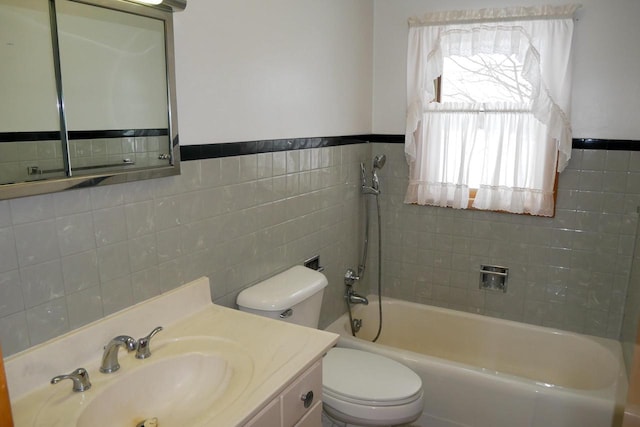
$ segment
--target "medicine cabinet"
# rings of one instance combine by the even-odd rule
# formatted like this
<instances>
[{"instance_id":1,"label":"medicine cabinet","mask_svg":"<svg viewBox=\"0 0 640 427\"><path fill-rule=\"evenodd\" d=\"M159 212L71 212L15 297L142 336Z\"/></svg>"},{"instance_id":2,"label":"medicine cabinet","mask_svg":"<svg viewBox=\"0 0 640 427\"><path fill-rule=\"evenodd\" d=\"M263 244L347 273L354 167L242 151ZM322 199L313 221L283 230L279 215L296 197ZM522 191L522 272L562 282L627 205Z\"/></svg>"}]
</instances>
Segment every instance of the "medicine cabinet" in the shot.
<instances>
[{"instance_id":1,"label":"medicine cabinet","mask_svg":"<svg viewBox=\"0 0 640 427\"><path fill-rule=\"evenodd\" d=\"M0 91L3 95L0 105L0 200L89 186L110 184L180 174L174 67L172 6L153 7L122 0L0 0Z\"/></svg>"}]
</instances>

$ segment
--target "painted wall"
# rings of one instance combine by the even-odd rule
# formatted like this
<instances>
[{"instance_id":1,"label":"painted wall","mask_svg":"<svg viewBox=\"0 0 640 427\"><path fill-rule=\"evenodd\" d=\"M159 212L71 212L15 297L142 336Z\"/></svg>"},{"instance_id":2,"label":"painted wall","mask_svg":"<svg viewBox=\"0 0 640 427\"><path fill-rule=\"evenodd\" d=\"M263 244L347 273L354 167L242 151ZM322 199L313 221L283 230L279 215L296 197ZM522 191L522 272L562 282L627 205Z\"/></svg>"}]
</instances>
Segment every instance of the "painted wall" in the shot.
<instances>
[{"instance_id":1,"label":"painted wall","mask_svg":"<svg viewBox=\"0 0 640 427\"><path fill-rule=\"evenodd\" d=\"M577 12L574 35L574 62L572 123L575 138L639 139L640 123L637 116L640 109L640 80L637 76L640 65L637 45L640 40L640 29L635 22L640 15L640 2L633 0L616 0L612 1L587 0L578 2L584 6ZM529 0L524 3L520 0L479 1L463 0L452 0L445 3L435 0L375 0L374 46L373 133L403 134L405 129L407 20L410 16L421 15L428 11L544 4L564 4L564 1Z\"/></svg>"},{"instance_id":2,"label":"painted wall","mask_svg":"<svg viewBox=\"0 0 640 427\"><path fill-rule=\"evenodd\" d=\"M181 144L215 143L280 138L369 134L371 129L373 3L369 0L278 0L258 1L190 0L186 10L175 16L179 122Z\"/></svg>"}]
</instances>

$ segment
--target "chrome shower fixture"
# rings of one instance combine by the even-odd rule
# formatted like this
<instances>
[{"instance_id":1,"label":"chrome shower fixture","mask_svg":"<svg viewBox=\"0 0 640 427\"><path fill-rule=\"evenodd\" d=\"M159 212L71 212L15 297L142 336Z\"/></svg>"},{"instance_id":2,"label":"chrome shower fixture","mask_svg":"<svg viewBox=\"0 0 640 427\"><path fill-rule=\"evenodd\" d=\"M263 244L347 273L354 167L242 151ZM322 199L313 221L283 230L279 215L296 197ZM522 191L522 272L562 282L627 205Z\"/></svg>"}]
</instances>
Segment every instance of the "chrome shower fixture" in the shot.
<instances>
[{"instance_id":1,"label":"chrome shower fixture","mask_svg":"<svg viewBox=\"0 0 640 427\"><path fill-rule=\"evenodd\" d=\"M386 155L376 155L373 160L372 169L372 179L371 186L367 186L366 171L364 163L360 163L361 169L361 178L362 184L361 186L363 194L372 194L376 196L380 194L379 187L379 178L376 171L382 168L386 162Z\"/></svg>"},{"instance_id":2,"label":"chrome shower fixture","mask_svg":"<svg viewBox=\"0 0 640 427\"><path fill-rule=\"evenodd\" d=\"M368 206L369 198L365 198L365 221L364 238L361 262L359 263L357 274L349 268L344 278L347 289L345 296L347 303L348 310L352 335L355 336L361 325L360 319L355 319L352 317L351 306L354 304L368 304L368 299L353 292L352 285L365 274L368 251L370 220L370 214ZM379 187L380 183L377 171L382 169L386 162L386 155L377 155L373 158L372 165L372 171L371 186L367 185L366 169L364 163L360 163L361 181L361 192L365 195L375 195L375 202L377 217L378 245L378 267L377 271L378 295L382 295L382 237L379 195L380 191ZM382 299L378 298L379 321L377 334L371 341L376 342L380 335L382 330Z\"/></svg>"},{"instance_id":3,"label":"chrome shower fixture","mask_svg":"<svg viewBox=\"0 0 640 427\"><path fill-rule=\"evenodd\" d=\"M366 186L367 182L366 177L366 169L364 163L361 162L360 164L361 182L361 186L363 190Z\"/></svg>"},{"instance_id":4,"label":"chrome shower fixture","mask_svg":"<svg viewBox=\"0 0 640 427\"><path fill-rule=\"evenodd\" d=\"M386 155L376 155L373 161L373 166L374 170L377 169L382 169L386 161Z\"/></svg>"},{"instance_id":5,"label":"chrome shower fixture","mask_svg":"<svg viewBox=\"0 0 640 427\"><path fill-rule=\"evenodd\" d=\"M386 161L386 155L378 155L374 157L373 163L372 180L372 187L379 195L379 176L378 178L377 170L381 169L384 165Z\"/></svg>"}]
</instances>

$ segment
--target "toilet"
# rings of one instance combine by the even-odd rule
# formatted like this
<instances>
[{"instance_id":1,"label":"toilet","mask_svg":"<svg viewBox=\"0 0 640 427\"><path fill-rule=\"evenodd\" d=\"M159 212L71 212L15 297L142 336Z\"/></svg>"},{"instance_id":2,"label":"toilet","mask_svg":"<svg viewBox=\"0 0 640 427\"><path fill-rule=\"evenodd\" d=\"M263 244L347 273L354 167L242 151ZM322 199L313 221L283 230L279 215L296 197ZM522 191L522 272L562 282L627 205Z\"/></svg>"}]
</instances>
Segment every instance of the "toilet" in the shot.
<instances>
[{"instance_id":1,"label":"toilet","mask_svg":"<svg viewBox=\"0 0 640 427\"><path fill-rule=\"evenodd\" d=\"M417 374L402 364L383 356L359 350L336 347L328 351L323 360L323 408L327 417L339 426L392 426L410 423L419 417L423 408L423 396L421 379ZM244 290L236 298L240 310L270 318L314 328L318 327L320 311L324 289L328 283L326 277L320 272L301 266L294 267Z\"/></svg>"}]
</instances>

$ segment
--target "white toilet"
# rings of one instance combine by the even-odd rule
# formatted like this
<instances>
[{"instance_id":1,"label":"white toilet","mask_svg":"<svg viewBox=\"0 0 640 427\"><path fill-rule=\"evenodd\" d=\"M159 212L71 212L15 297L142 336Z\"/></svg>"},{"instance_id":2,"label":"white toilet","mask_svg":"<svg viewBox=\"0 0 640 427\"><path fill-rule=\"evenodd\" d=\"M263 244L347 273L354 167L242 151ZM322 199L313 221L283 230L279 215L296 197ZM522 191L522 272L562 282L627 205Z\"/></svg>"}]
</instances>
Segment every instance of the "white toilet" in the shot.
<instances>
[{"instance_id":1,"label":"white toilet","mask_svg":"<svg viewBox=\"0 0 640 427\"><path fill-rule=\"evenodd\" d=\"M393 426L412 422L420 416L423 408L423 396L421 379L418 375L405 366L391 359L375 354L347 348L332 348L323 359L323 407L327 416L341 425L366 426ZM267 317L310 327L317 328L324 289L328 283L326 277L321 273L302 266L295 266L288 270L244 290L238 295L237 302L240 310Z\"/></svg>"}]
</instances>

